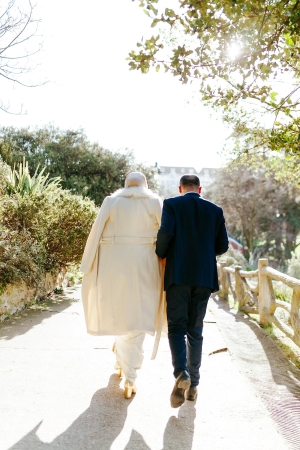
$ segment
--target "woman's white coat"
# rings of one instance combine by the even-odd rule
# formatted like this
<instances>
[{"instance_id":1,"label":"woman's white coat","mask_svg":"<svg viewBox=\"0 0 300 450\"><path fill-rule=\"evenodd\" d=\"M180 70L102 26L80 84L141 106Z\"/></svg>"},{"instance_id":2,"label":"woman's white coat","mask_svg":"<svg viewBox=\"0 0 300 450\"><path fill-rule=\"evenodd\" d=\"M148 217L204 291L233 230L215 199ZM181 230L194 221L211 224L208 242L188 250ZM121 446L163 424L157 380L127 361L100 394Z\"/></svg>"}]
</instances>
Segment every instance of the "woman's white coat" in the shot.
<instances>
[{"instance_id":1,"label":"woman's white coat","mask_svg":"<svg viewBox=\"0 0 300 450\"><path fill-rule=\"evenodd\" d=\"M82 294L87 330L91 335L124 335L132 331L145 332L151 334L155 332L162 292L162 280L161 265L155 251L156 236L161 222L161 214L162 204L160 198L149 190L142 187L127 187L105 198L89 235L84 252L80 269L84 273L82 287Z\"/></svg>"}]
</instances>

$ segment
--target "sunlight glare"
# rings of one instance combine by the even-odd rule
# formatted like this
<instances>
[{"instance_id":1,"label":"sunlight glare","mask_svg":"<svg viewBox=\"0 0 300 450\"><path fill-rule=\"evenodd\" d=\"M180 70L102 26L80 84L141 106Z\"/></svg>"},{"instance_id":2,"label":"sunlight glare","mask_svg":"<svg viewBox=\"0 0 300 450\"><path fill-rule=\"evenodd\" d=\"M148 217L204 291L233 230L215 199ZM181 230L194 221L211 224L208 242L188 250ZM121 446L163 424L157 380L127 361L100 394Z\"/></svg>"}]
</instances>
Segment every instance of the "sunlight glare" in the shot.
<instances>
[{"instance_id":1,"label":"sunlight glare","mask_svg":"<svg viewBox=\"0 0 300 450\"><path fill-rule=\"evenodd\" d=\"M235 60L239 55L241 52L241 45L237 43L233 43L229 46L228 53L229 57L231 60Z\"/></svg>"}]
</instances>

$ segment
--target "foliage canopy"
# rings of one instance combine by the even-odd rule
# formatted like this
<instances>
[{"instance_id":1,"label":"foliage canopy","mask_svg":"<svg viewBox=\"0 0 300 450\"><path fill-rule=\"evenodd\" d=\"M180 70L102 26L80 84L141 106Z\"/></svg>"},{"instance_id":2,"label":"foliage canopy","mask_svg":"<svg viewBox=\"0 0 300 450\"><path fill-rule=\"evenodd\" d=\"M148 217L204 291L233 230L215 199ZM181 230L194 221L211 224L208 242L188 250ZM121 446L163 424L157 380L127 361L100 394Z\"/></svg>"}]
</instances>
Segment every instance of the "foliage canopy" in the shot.
<instances>
[{"instance_id":1,"label":"foliage canopy","mask_svg":"<svg viewBox=\"0 0 300 450\"><path fill-rule=\"evenodd\" d=\"M137 44L137 49L129 52L129 65L131 69L147 73L151 67L155 67L157 71L162 67L184 83L197 81L203 101L225 112L226 119L234 123L239 118L235 133L244 136L252 132L249 128L249 113L254 109L266 114L273 119L260 128L263 135L258 144L277 150L283 150L288 153L300 154L300 124L299 109L300 105L299 84L300 66L299 62L300 44L300 0L185 0L169 1L172 7L160 10L160 0L139 0L140 5L152 20L152 27L159 25L161 32ZM245 120L240 120L241 108L246 103L247 116ZM258 124L253 124L254 130Z\"/></svg>"},{"instance_id":2,"label":"foliage canopy","mask_svg":"<svg viewBox=\"0 0 300 450\"><path fill-rule=\"evenodd\" d=\"M133 170L139 170L145 173L150 188L156 189L156 182L154 176L157 172L156 168L137 163L134 158L133 153L129 151L121 152L113 152L102 147L97 143L91 143L82 130L63 130L51 126L31 131L29 128L17 129L10 127L0 129L0 156L12 167L21 162L25 156L32 171L36 171L38 167L45 167L50 179L60 177L62 188L70 190L73 194L79 194L93 199L99 206L105 197L124 185L127 173Z\"/></svg>"},{"instance_id":3,"label":"foliage canopy","mask_svg":"<svg viewBox=\"0 0 300 450\"><path fill-rule=\"evenodd\" d=\"M221 205L224 210L227 228L232 235L241 239L243 243L248 249L252 262L260 257L268 257L275 267L283 268L297 246L297 238L300 227L300 192L299 188L285 185L275 180L274 176L267 176L263 166L253 168L249 163L237 161L235 165L219 170L215 182L207 189L206 196L211 200Z\"/></svg>"}]
</instances>

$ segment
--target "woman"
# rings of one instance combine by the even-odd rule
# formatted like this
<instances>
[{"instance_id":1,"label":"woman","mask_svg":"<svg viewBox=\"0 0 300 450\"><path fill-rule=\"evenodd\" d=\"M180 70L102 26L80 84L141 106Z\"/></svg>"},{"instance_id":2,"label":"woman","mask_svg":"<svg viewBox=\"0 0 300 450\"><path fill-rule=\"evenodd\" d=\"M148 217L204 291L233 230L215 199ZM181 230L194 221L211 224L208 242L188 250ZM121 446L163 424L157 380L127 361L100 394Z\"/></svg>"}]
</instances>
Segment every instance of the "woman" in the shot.
<instances>
[{"instance_id":1,"label":"woman","mask_svg":"<svg viewBox=\"0 0 300 450\"><path fill-rule=\"evenodd\" d=\"M142 173L132 172L126 178L124 188L105 198L88 238L82 260L81 270L84 274L82 286L82 294L87 330L91 335L116 335L114 349L117 360L115 367L121 376L123 370L125 377L125 398L130 398L132 394L136 392L135 382L137 369L141 368L143 360L143 343L146 333L153 335L155 333L159 307L162 303L162 275L159 260L155 253L155 245L157 233L160 226L162 205L159 197L148 189L146 177Z\"/></svg>"}]
</instances>

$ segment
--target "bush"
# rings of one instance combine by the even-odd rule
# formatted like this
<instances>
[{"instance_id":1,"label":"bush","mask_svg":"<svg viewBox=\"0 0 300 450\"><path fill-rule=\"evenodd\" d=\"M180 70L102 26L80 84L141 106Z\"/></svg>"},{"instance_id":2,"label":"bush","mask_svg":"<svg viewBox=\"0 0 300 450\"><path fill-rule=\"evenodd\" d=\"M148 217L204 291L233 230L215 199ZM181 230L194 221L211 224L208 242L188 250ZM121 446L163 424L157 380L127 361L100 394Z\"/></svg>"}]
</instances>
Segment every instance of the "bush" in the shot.
<instances>
[{"instance_id":1,"label":"bush","mask_svg":"<svg viewBox=\"0 0 300 450\"><path fill-rule=\"evenodd\" d=\"M82 198L82 196L74 195L67 191L61 189L60 193L56 197L51 208L51 213L47 223L47 233L46 240L47 256L46 269L50 271L59 268L66 268L70 266L79 264L81 260L87 238L98 211L92 201L86 198Z\"/></svg>"},{"instance_id":2,"label":"bush","mask_svg":"<svg viewBox=\"0 0 300 450\"><path fill-rule=\"evenodd\" d=\"M20 189L15 182L15 189L11 189L11 184L7 183L7 167L0 163L0 185L3 194L0 199L0 293L7 284L23 281L29 286L35 286L43 279L46 272L56 273L63 269L67 271L70 266L78 265L82 256L86 240L97 213L97 209L93 201L78 195L74 195L60 187L57 181L41 183L32 190L34 178L27 174L25 182L20 183ZM4 191L6 182L6 195ZM35 174L37 180L39 175Z\"/></svg>"},{"instance_id":3,"label":"bush","mask_svg":"<svg viewBox=\"0 0 300 450\"><path fill-rule=\"evenodd\" d=\"M14 284L24 281L29 287L37 286L42 282L44 273L44 263L46 259L46 252L44 247L34 240L28 231L24 230L18 232L10 230L6 230L2 228L0 231L0 296L3 292L7 284Z\"/></svg>"},{"instance_id":4,"label":"bush","mask_svg":"<svg viewBox=\"0 0 300 450\"><path fill-rule=\"evenodd\" d=\"M218 261L221 262L225 262L226 266L237 265L241 266L243 269L247 269L249 264L245 257L237 250L236 250L231 247L229 247L228 251L224 254L219 257L218 256Z\"/></svg>"},{"instance_id":5,"label":"bush","mask_svg":"<svg viewBox=\"0 0 300 450\"><path fill-rule=\"evenodd\" d=\"M0 195L3 195L6 191L7 183L7 179L9 175L10 168L2 159L0 155Z\"/></svg>"}]
</instances>

